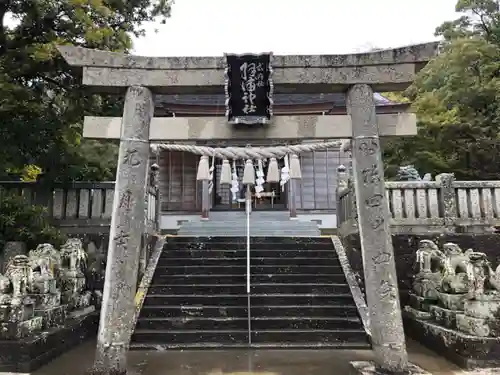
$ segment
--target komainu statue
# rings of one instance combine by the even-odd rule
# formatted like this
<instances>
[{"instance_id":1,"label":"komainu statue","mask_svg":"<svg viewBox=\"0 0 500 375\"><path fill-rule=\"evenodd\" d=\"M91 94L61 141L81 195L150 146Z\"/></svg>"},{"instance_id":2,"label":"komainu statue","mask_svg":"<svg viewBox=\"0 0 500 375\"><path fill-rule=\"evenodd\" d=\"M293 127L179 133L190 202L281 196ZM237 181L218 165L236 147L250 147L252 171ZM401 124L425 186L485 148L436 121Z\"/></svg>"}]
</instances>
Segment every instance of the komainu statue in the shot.
<instances>
[{"instance_id":1,"label":"komainu statue","mask_svg":"<svg viewBox=\"0 0 500 375\"><path fill-rule=\"evenodd\" d=\"M67 240L65 244L61 248L61 258L65 263L68 271L72 273L72 276L82 276L83 272L86 267L87 255L83 248L83 244L81 240L77 238L72 238Z\"/></svg>"},{"instance_id":2,"label":"komainu statue","mask_svg":"<svg viewBox=\"0 0 500 375\"><path fill-rule=\"evenodd\" d=\"M470 261L469 254L473 252L470 250L464 253L462 249L455 243L446 243L443 247L445 257L443 278L441 287L442 293L459 294L468 293L470 289L470 282L468 270L469 269Z\"/></svg>"},{"instance_id":3,"label":"komainu statue","mask_svg":"<svg viewBox=\"0 0 500 375\"><path fill-rule=\"evenodd\" d=\"M442 271L444 263L444 254L433 241L427 240L421 240L416 255L415 269L416 273L413 284L413 289L418 296L430 299L437 300L437 290L440 285L442 278Z\"/></svg>"},{"instance_id":4,"label":"komainu statue","mask_svg":"<svg viewBox=\"0 0 500 375\"><path fill-rule=\"evenodd\" d=\"M66 270L63 277L64 283L62 298L64 303L68 305L70 309L77 309L89 307L91 294L90 292L85 292L86 280L84 272L87 266L87 255L83 247L83 244L81 240L76 238L68 239L61 249L61 257Z\"/></svg>"},{"instance_id":5,"label":"komainu statue","mask_svg":"<svg viewBox=\"0 0 500 375\"><path fill-rule=\"evenodd\" d=\"M496 337L500 335L500 266L493 270L486 254L469 249L464 252L456 243L445 243L441 252L433 241L422 240L416 253L415 275L413 287L413 291L409 297L409 305L405 307L405 313L413 319L426 320L433 320L435 324L471 335L482 337Z\"/></svg>"},{"instance_id":6,"label":"komainu statue","mask_svg":"<svg viewBox=\"0 0 500 375\"><path fill-rule=\"evenodd\" d=\"M59 253L51 244L45 243L37 246L35 250L31 250L28 255L30 261L30 265L33 271L33 284L34 290L32 291L43 294L50 293L56 293L57 290L60 267L60 257Z\"/></svg>"},{"instance_id":7,"label":"komainu statue","mask_svg":"<svg viewBox=\"0 0 500 375\"><path fill-rule=\"evenodd\" d=\"M409 165L405 166L400 166L397 173L396 179L399 181L421 181L421 178L418 171L417 170L413 165Z\"/></svg>"},{"instance_id":8,"label":"komainu statue","mask_svg":"<svg viewBox=\"0 0 500 375\"><path fill-rule=\"evenodd\" d=\"M12 299L11 294L11 283L9 278L0 274L0 306L3 305L10 305Z\"/></svg>"},{"instance_id":9,"label":"komainu statue","mask_svg":"<svg viewBox=\"0 0 500 375\"><path fill-rule=\"evenodd\" d=\"M56 273L59 271L61 262L60 253L55 249L53 245L46 243L37 246L35 250L31 250L28 255L30 260L31 265L33 269L39 268L42 275L47 276L56 277Z\"/></svg>"},{"instance_id":10,"label":"komainu statue","mask_svg":"<svg viewBox=\"0 0 500 375\"><path fill-rule=\"evenodd\" d=\"M6 268L5 276L12 282L12 296L11 305L20 305L24 304L27 297L32 288L33 279L33 275L28 256L23 255L17 255L10 260Z\"/></svg>"}]
</instances>

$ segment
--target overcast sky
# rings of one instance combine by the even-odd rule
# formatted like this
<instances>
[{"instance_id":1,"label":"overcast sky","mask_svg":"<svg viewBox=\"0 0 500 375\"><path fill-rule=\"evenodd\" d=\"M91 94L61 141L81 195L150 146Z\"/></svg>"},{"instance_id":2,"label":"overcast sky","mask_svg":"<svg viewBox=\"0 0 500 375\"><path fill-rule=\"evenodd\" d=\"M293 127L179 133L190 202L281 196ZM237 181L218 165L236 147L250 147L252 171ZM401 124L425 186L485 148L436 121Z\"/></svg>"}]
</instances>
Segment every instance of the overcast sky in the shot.
<instances>
[{"instance_id":1,"label":"overcast sky","mask_svg":"<svg viewBox=\"0 0 500 375\"><path fill-rule=\"evenodd\" d=\"M374 47L384 48L404 46L409 44L432 41L435 28L444 21L456 18L455 8L456 0L251 0L176 0L171 16L166 25L148 25L148 36L134 40L135 54L150 56L216 56L224 53L261 52L272 52L276 54L329 54L359 52Z\"/></svg>"}]
</instances>

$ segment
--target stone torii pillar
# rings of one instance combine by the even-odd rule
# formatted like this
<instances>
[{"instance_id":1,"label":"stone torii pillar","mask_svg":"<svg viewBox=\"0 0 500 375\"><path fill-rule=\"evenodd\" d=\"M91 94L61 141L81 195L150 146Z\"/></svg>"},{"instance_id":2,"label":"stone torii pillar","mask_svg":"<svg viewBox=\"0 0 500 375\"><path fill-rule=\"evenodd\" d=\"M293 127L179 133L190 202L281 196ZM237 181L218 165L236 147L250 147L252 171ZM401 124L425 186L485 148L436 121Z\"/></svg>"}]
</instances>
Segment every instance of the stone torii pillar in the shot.
<instances>
[{"instance_id":1,"label":"stone torii pillar","mask_svg":"<svg viewBox=\"0 0 500 375\"><path fill-rule=\"evenodd\" d=\"M101 312L95 362L91 373L107 375L126 375L127 357L130 336L129 327L135 313L134 297L136 293L141 240L145 227L144 223L146 186L148 177L149 141L149 129L154 110L153 96L148 88L136 86L128 88L126 95L122 122L118 163L106 269L102 308Z\"/></svg>"},{"instance_id":2,"label":"stone torii pillar","mask_svg":"<svg viewBox=\"0 0 500 375\"><path fill-rule=\"evenodd\" d=\"M368 84L359 84L350 87L347 93L347 108L352 120L352 145L353 169L357 206L358 222L363 261L367 303L369 309L373 348L376 367L385 373L401 373L407 370L408 363L399 297L393 247L389 219L389 208L386 199L384 173L378 126L376 119L373 89Z\"/></svg>"}]
</instances>

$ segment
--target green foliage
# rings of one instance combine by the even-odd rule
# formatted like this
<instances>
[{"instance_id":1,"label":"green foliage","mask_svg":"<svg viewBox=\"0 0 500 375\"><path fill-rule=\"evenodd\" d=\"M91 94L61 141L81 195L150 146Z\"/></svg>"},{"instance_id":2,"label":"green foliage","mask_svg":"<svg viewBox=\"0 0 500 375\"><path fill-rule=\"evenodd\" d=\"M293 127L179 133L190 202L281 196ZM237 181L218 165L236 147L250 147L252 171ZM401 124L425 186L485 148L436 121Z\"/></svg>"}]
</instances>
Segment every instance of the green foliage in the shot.
<instances>
[{"instance_id":1,"label":"green foliage","mask_svg":"<svg viewBox=\"0 0 500 375\"><path fill-rule=\"evenodd\" d=\"M457 179L500 179L500 137L500 15L498 1L484 0L460 0L457 4L457 10L465 13L462 17L452 22L446 22L435 31L445 38L444 51L423 69L414 83L404 94L411 100L418 117L418 136L405 139L390 140L385 146L385 155L388 175L393 176L397 171L397 166L404 164L413 164L420 172L436 174L446 172L454 172Z\"/></svg>"},{"instance_id":2,"label":"green foliage","mask_svg":"<svg viewBox=\"0 0 500 375\"><path fill-rule=\"evenodd\" d=\"M3 192L0 202L0 251L2 251L6 242L11 241L21 241L26 243L28 249L34 249L39 243L50 243L56 247L62 245L66 238L53 226L48 223L45 216L46 210L44 207L29 204L23 197Z\"/></svg>"},{"instance_id":3,"label":"green foliage","mask_svg":"<svg viewBox=\"0 0 500 375\"><path fill-rule=\"evenodd\" d=\"M115 172L116 145L109 142L81 141L82 121L85 115L121 116L121 98L93 94L81 85L81 72L66 65L56 48L60 43L106 50L127 52L132 48L131 35L140 36L144 34L143 23L154 20L165 21L170 14L172 0L11 0L0 2L0 117L2 125L0 129L0 179L9 171L22 171L26 165L37 165L53 180L97 180L112 179ZM15 21L15 25L6 25L6 15L10 15Z\"/></svg>"}]
</instances>

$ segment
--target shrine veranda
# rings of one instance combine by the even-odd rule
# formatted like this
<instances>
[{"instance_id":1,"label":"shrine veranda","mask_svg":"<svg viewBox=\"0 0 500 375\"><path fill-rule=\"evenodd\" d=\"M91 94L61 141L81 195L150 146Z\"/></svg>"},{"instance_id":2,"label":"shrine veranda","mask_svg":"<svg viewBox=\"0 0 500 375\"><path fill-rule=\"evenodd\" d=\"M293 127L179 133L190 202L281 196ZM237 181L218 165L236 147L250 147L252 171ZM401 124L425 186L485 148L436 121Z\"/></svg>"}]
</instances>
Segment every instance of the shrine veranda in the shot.
<instances>
[{"instance_id":1,"label":"shrine veranda","mask_svg":"<svg viewBox=\"0 0 500 375\"><path fill-rule=\"evenodd\" d=\"M269 148L272 142L288 147L285 157L290 188L286 192L293 197L296 191L296 181L301 179L302 173L294 144L320 143L331 139L350 139L352 144L352 166L357 202L368 202L357 205L358 223L362 246L367 303L371 319L372 346L376 359L376 368L391 372L415 370L407 361L393 249L389 225L389 210L386 200L380 136L399 136L416 134L416 117L404 107L392 113L377 110L373 93L404 90L412 83L420 69L438 53L438 43L428 43L401 48L360 54L321 56L275 56L271 54L213 57L147 58L66 46L58 47L69 65L83 68L83 84L101 92L126 94L122 118L86 117L83 136L90 138L121 140L109 245L107 269L95 367L98 371L122 373L126 367L127 342L130 338L129 322L133 319L135 286L133 278L138 268L137 254L144 223L144 200L151 143L217 144L261 146L269 169L275 170L283 154ZM198 117L155 117L155 95L210 95L226 93L226 116ZM345 113L329 114L274 113L273 96L285 93L334 93L345 93ZM210 171L209 156L225 160L214 150L212 155L202 156L195 177L201 182L201 214L209 220L211 204L208 195L213 177ZM242 184L256 187L252 158L236 156L232 159L246 159ZM296 200L288 199L285 204L292 217L297 215ZM370 364L352 366L363 374ZM268 171L267 180L279 182L278 178ZM236 155L244 155L244 146ZM160 181L166 171L160 169ZM228 176L224 183L232 183ZM230 164L225 173L231 172Z\"/></svg>"}]
</instances>

